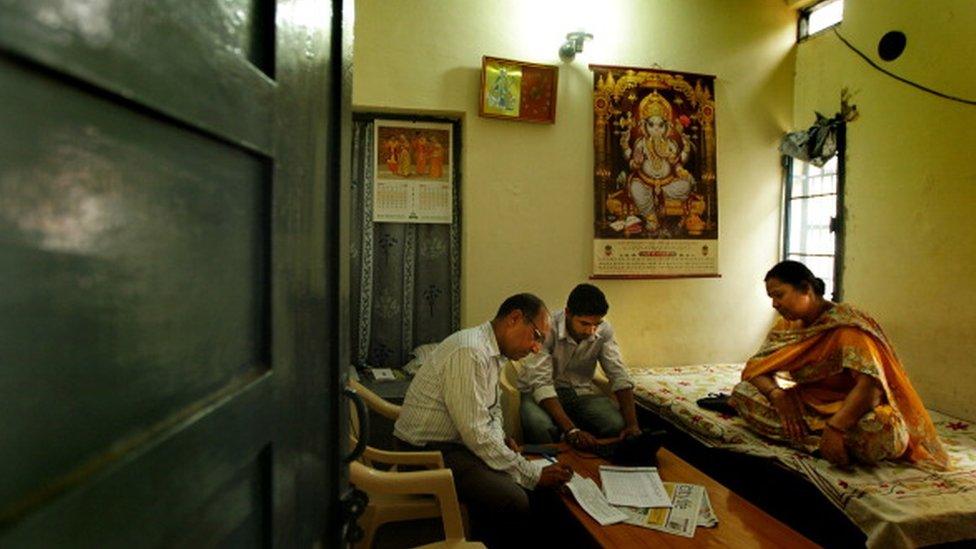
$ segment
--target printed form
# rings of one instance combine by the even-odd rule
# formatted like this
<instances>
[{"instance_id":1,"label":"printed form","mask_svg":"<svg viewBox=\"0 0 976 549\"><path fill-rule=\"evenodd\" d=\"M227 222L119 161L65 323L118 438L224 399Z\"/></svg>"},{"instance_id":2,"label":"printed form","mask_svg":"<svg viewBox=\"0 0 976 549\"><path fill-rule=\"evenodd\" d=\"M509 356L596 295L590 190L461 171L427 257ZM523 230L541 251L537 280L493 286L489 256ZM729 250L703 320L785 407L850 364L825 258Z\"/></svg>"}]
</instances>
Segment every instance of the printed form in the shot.
<instances>
[{"instance_id":1,"label":"printed form","mask_svg":"<svg viewBox=\"0 0 976 549\"><path fill-rule=\"evenodd\" d=\"M603 465L599 468L601 482L605 496L610 504L617 505L648 508L653 507L672 507L671 499L665 489L659 475L656 467L627 467Z\"/></svg>"}]
</instances>

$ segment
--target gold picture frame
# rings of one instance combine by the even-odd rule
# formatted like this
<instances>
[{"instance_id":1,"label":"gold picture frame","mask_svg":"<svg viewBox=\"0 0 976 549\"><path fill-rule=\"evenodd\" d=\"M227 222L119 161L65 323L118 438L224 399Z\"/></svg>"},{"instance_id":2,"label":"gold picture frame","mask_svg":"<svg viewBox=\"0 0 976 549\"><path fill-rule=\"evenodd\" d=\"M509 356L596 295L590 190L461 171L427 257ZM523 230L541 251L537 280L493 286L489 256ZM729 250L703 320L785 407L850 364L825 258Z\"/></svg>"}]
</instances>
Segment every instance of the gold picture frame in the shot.
<instances>
[{"instance_id":1,"label":"gold picture frame","mask_svg":"<svg viewBox=\"0 0 976 549\"><path fill-rule=\"evenodd\" d=\"M479 107L479 115L483 117L548 124L553 124L555 120L558 79L558 66L526 62L494 57L484 56L482 62L481 89Z\"/></svg>"}]
</instances>

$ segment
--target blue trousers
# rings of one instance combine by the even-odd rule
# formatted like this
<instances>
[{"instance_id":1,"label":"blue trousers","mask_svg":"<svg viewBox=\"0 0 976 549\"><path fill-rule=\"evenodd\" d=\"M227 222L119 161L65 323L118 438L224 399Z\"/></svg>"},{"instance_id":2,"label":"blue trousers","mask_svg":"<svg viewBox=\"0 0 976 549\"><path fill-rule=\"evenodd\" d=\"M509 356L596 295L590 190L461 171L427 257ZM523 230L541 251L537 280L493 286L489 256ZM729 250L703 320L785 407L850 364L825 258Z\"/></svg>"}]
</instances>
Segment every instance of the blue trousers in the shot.
<instances>
[{"instance_id":1,"label":"blue trousers","mask_svg":"<svg viewBox=\"0 0 976 549\"><path fill-rule=\"evenodd\" d=\"M623 430L625 423L621 414L611 399L601 394L578 395L572 388L557 388L557 397L564 410L577 427L592 434L598 438L616 437ZM520 412L524 443L541 444L559 442L562 433L544 408L537 404L530 393L521 393Z\"/></svg>"}]
</instances>

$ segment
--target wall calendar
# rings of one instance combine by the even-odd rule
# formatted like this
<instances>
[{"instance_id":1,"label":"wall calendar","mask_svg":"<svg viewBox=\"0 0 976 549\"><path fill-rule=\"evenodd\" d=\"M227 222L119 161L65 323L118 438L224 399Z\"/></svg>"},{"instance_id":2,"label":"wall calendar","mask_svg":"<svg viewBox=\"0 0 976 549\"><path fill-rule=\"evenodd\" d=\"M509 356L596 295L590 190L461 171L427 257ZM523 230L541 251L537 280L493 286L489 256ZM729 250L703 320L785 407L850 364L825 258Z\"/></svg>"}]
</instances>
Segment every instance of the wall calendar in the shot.
<instances>
[{"instance_id":1,"label":"wall calendar","mask_svg":"<svg viewBox=\"0 0 976 549\"><path fill-rule=\"evenodd\" d=\"M595 210L593 264L593 278L660 278L702 276L718 276L718 202L717 198L714 76L660 70L590 65L594 78L594 168Z\"/></svg>"},{"instance_id":2,"label":"wall calendar","mask_svg":"<svg viewBox=\"0 0 976 549\"><path fill-rule=\"evenodd\" d=\"M447 123L412 122L406 121L376 120L374 139L374 164L373 222L419 223L452 223L453 184L452 177L452 125Z\"/></svg>"}]
</instances>

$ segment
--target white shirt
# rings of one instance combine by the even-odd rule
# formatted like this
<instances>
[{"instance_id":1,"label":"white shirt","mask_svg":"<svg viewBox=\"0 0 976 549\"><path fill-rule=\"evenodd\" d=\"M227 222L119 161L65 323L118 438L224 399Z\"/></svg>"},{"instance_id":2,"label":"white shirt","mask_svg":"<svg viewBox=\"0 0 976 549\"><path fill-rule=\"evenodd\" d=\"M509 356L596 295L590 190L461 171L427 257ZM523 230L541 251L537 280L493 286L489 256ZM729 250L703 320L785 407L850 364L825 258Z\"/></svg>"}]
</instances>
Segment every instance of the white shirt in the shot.
<instances>
[{"instance_id":1,"label":"white shirt","mask_svg":"<svg viewBox=\"0 0 976 549\"><path fill-rule=\"evenodd\" d=\"M518 382L521 391L531 391L536 402L557 396L555 387L574 388L578 394L591 394L596 392L592 381L598 359L611 384L611 390L615 392L622 389L633 388L634 384L627 373L618 344L615 340L612 326L607 320L601 323L594 334L577 343L567 331L565 310L553 312L550 331L540 352L523 359L523 366Z\"/></svg>"},{"instance_id":2,"label":"white shirt","mask_svg":"<svg viewBox=\"0 0 976 549\"><path fill-rule=\"evenodd\" d=\"M462 443L493 469L507 472L521 485L527 488L534 488L539 479L540 470L506 446L500 402L499 374L506 360L499 350L491 323L487 322L479 326L458 331L441 342L433 352L430 361L420 369L408 388L399 417L394 426L394 434L400 439L416 446L423 446L429 442L443 442Z\"/></svg>"}]
</instances>

